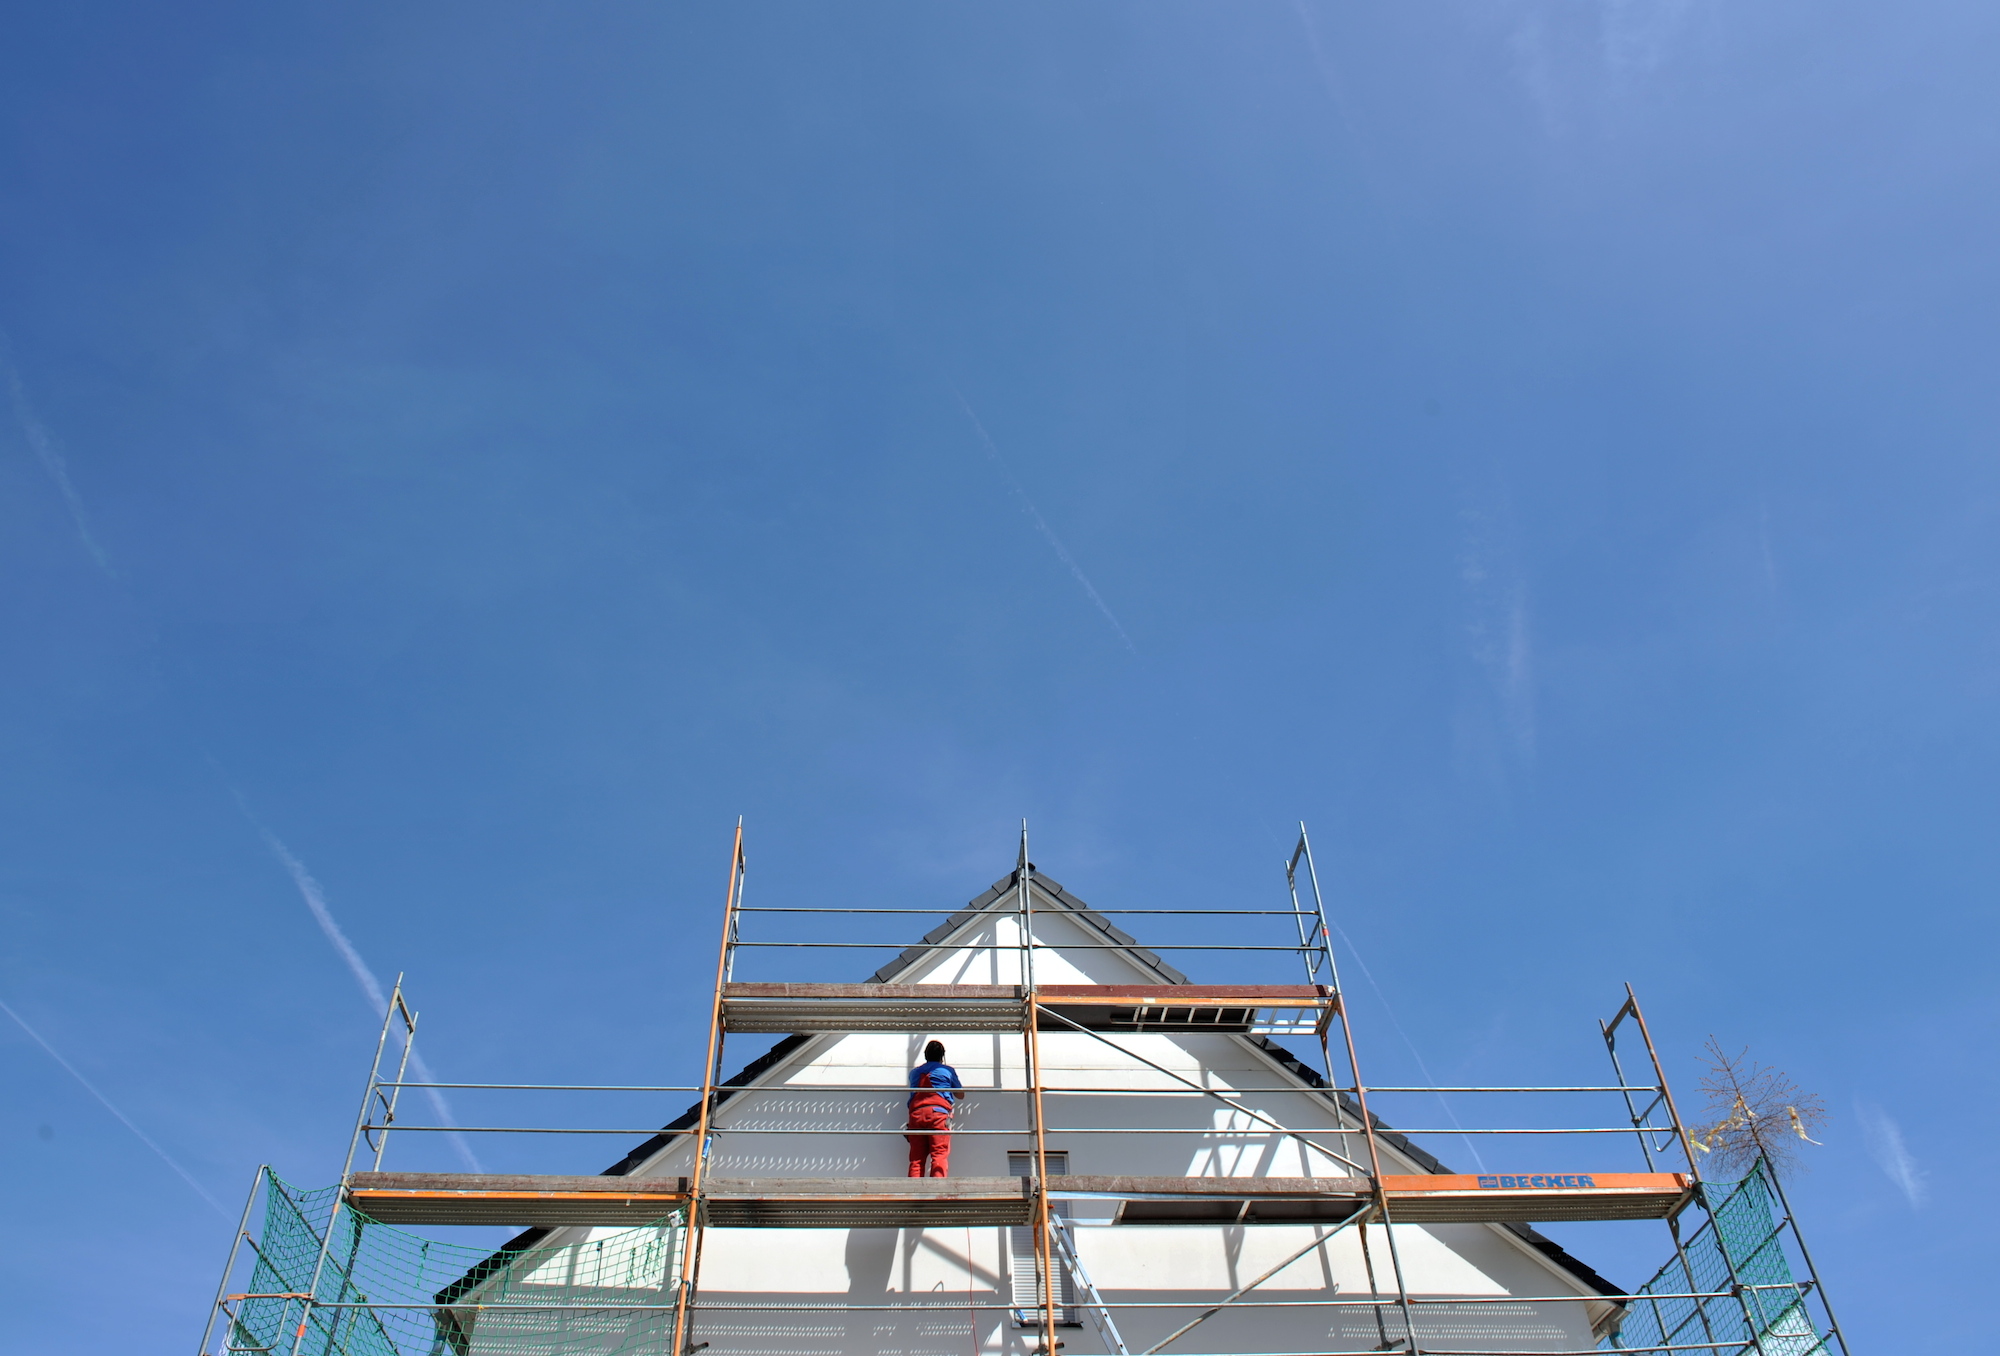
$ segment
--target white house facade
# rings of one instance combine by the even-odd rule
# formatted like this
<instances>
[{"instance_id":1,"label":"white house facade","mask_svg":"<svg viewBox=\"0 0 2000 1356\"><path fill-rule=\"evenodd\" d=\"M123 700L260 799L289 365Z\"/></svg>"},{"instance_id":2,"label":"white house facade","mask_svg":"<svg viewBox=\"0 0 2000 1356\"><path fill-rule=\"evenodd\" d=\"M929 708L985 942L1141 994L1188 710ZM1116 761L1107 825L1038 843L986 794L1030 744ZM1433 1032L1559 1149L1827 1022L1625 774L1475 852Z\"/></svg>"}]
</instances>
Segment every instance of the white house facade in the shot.
<instances>
[{"instance_id":1,"label":"white house facade","mask_svg":"<svg viewBox=\"0 0 2000 1356\"><path fill-rule=\"evenodd\" d=\"M1079 1196L1057 1202L1065 1257L1054 1262L1066 1356L1145 1351L1290 1257L1291 1263L1172 1342L1163 1353L1349 1353L1406 1346L1396 1270L1410 1295L1430 1302L1415 1309L1418 1341L1427 1351L1546 1352L1592 1350L1618 1315L1617 1290L1527 1226L1513 1223L1248 1223L1236 1203L1219 1204L1212 1220L1163 1223L1143 1199ZM707 1228L701 1244L689 1345L715 1356L1023 1356L1041 1350L1038 1267L1031 1229L949 1224L922 1228ZM1042 1030L1039 1043L1049 1177L1352 1178L1367 1151L1355 1110L1272 1038L1235 1032ZM716 1115L708 1173L716 1179L893 1178L904 1176L903 1087L931 1032L825 1033L786 1037L738 1077ZM637 1228L559 1227L525 1233L506 1275L510 1301L578 1302L610 1291L672 1294L678 1225ZM1018 1033L940 1034L967 1091L953 1120L952 1177L1018 1177L1034 1172L1025 1043ZM1178 985L1186 978L1046 877L1033 877L1036 984ZM1013 881L1005 879L873 977L877 982L921 985L1022 984L1022 942ZM473 1311L495 1279L470 1276L452 1297L465 1316L449 1344L465 1356L631 1352L642 1325L632 1316ZM690 1177L694 1171L693 1113L609 1170L634 1179ZM1391 1133L1376 1135L1384 1175L1449 1172L1417 1148Z\"/></svg>"}]
</instances>

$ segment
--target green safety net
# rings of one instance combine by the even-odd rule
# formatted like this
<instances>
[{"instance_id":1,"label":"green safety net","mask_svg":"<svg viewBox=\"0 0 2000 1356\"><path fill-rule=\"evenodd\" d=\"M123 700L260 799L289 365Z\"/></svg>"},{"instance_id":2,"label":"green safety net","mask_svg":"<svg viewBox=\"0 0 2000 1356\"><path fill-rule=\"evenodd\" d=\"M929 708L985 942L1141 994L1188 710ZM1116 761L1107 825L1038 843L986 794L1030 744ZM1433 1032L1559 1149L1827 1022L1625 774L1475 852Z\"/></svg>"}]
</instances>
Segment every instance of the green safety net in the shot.
<instances>
[{"instance_id":1,"label":"green safety net","mask_svg":"<svg viewBox=\"0 0 2000 1356\"><path fill-rule=\"evenodd\" d=\"M1775 1213L1768 1165L1760 1160L1742 1180L1729 1184L1703 1183L1711 1217L1683 1242L1678 1254L1633 1294L1618 1333L1603 1344L1608 1351L1678 1347L1712 1350L1718 1356L1827 1356L1829 1346L1806 1308L1805 1289L1796 1282L1781 1241L1783 1226ZM1681 1295L1706 1291L1709 1297L1646 1299L1648 1295Z\"/></svg>"},{"instance_id":2,"label":"green safety net","mask_svg":"<svg viewBox=\"0 0 2000 1356\"><path fill-rule=\"evenodd\" d=\"M493 1356L653 1356L671 1349L681 1225L678 1215L641 1228L595 1229L581 1242L500 1248L471 1247L428 1239L388 1226L340 1204L338 1187L303 1192L268 1174L263 1226L248 1294L236 1305L223 1350L241 1356Z\"/></svg>"}]
</instances>

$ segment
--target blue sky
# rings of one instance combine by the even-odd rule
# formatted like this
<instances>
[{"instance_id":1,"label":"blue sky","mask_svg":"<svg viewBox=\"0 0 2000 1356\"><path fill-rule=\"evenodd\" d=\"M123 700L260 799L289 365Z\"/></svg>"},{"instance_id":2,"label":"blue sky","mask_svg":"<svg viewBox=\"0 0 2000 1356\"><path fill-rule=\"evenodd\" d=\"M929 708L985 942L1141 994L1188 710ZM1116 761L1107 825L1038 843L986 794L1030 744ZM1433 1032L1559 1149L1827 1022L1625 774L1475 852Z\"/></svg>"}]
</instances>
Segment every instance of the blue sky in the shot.
<instances>
[{"instance_id":1,"label":"blue sky","mask_svg":"<svg viewBox=\"0 0 2000 1356\"><path fill-rule=\"evenodd\" d=\"M1636 984L1687 1098L1709 1034L1786 1068L1833 1112L1795 1195L1857 1351L1972 1344L1974 1308L1912 1301L1918 1285L1983 1289L1994 1189L1953 1166L1992 1116L2000 588L1996 271L2000 16L1975 3L1724 5L1711 0L1100 4L15 5L0 58L0 591L10 660L0 671L0 979L7 1299L18 1344L91 1353L194 1342L230 1225L256 1163L314 1185L336 1174L375 1018L305 897L312 891L382 983L406 970L441 1077L680 1082L696 1074L729 827L747 817L757 898L948 907L1005 873L1024 816L1045 871L1104 906L1272 905L1295 821L1311 824L1339 914L1374 982L1356 987L1369 1072L1378 1079L1599 1078L1595 1025ZM1577 1251L1635 1283L1662 1243L1570 1233ZM615 1151L479 1144L484 1162L590 1171Z\"/></svg>"}]
</instances>

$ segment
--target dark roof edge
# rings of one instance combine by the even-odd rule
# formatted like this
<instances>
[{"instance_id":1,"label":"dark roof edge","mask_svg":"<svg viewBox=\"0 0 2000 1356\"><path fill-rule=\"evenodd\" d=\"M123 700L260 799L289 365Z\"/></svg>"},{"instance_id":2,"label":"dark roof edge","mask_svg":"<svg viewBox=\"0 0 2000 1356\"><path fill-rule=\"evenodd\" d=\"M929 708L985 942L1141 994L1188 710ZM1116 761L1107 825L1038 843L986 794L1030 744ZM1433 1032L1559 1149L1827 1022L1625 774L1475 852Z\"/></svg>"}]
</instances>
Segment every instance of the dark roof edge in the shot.
<instances>
[{"instance_id":1,"label":"dark roof edge","mask_svg":"<svg viewBox=\"0 0 2000 1356\"><path fill-rule=\"evenodd\" d=\"M1188 977L1061 886L1029 863L1031 887L1065 909L1066 913L1102 934L1109 941L1129 949L1133 957L1175 985L1190 983ZM1017 888L1018 868L996 881L993 885L874 973L868 982L888 982L912 968L979 915L993 911L993 906Z\"/></svg>"},{"instance_id":2,"label":"dark roof edge","mask_svg":"<svg viewBox=\"0 0 2000 1356\"><path fill-rule=\"evenodd\" d=\"M532 1249L556 1231L556 1226L529 1228L506 1242L434 1298L441 1304L451 1304L520 1253ZM623 1177L671 1144L680 1134L698 1125L701 1103L696 1103L599 1175ZM720 1088L727 1089L747 1084L805 1045L811 1037L794 1033L778 1041L772 1048L724 1081ZM718 1091L717 1105L727 1101L734 1092Z\"/></svg>"},{"instance_id":3,"label":"dark roof edge","mask_svg":"<svg viewBox=\"0 0 2000 1356\"><path fill-rule=\"evenodd\" d=\"M1624 1298L1628 1293L1529 1225L1503 1221L1493 1226L1509 1231L1596 1292L1608 1298ZM1270 1037L1253 1035L1244 1037L1293 1076L1321 1091L1332 1091L1320 1073ZM1430 1153L1390 1127L1372 1111L1367 1117L1384 1142L1432 1174L1453 1174L1453 1170ZM1333 1092L1339 1108L1358 1122L1362 1113L1357 1099L1343 1090Z\"/></svg>"}]
</instances>

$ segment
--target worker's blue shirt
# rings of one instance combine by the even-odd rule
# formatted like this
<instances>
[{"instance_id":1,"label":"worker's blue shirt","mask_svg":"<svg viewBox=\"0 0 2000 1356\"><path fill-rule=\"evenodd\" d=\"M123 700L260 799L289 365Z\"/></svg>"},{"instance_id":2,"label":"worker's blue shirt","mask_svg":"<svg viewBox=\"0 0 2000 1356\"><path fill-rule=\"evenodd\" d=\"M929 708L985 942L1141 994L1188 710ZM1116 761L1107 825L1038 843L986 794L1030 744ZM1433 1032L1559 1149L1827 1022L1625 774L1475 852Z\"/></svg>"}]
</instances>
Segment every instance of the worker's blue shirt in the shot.
<instances>
[{"instance_id":1,"label":"worker's blue shirt","mask_svg":"<svg viewBox=\"0 0 2000 1356\"><path fill-rule=\"evenodd\" d=\"M924 1090L947 1089L962 1089L963 1085L953 1067L938 1061L927 1061L909 1072L909 1086L914 1089ZM949 1103L957 1098L958 1092L946 1091L939 1094ZM911 1096L908 1104L914 1108L923 1093L919 1091Z\"/></svg>"}]
</instances>

